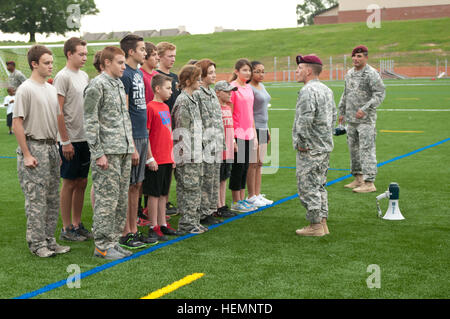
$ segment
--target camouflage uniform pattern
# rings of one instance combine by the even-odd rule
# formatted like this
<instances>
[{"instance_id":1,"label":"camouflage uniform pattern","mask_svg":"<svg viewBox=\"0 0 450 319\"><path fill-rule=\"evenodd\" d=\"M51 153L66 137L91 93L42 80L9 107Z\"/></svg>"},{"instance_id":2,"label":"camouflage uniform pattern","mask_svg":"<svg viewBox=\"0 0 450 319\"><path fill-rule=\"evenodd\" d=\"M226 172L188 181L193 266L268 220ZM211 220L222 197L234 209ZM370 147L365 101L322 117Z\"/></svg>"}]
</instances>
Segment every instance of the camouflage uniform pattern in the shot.
<instances>
[{"instance_id":1,"label":"camouflage uniform pattern","mask_svg":"<svg viewBox=\"0 0 450 319\"><path fill-rule=\"evenodd\" d=\"M27 168L24 164L24 157L20 147L16 149L17 157L17 165L18 177L25 199L25 212L27 219L26 238L30 251L34 253L39 249L44 247L48 247L49 243L56 242L54 235L57 225L59 214L59 208L60 200L59 193L60 171L60 159L55 136L55 144L51 145L36 141L27 140L27 145L32 156L38 161L38 165L34 168Z\"/></svg>"},{"instance_id":2,"label":"camouflage uniform pattern","mask_svg":"<svg viewBox=\"0 0 450 319\"><path fill-rule=\"evenodd\" d=\"M347 141L350 153L351 171L353 175L362 174L365 181L374 182L377 172L376 148L375 144L376 136L376 130L375 126L377 117L376 110L378 106L382 103L385 97L385 86L377 70L367 64L362 70L358 71L353 68L345 75L345 88L339 104L339 114L344 117L348 124L347 135ZM355 115L360 108L367 115L361 119L357 119Z\"/></svg>"},{"instance_id":3,"label":"camouflage uniform pattern","mask_svg":"<svg viewBox=\"0 0 450 319\"><path fill-rule=\"evenodd\" d=\"M202 190L201 189L203 172L202 155L202 122L199 108L197 100L188 94L183 90L177 98L172 111L172 115L174 131L174 157L177 164L175 171L177 199L177 205L180 216L178 227L178 231L189 231L195 227L199 226L200 220L200 214L199 210L201 201ZM180 130L184 130L184 135L179 135Z\"/></svg>"},{"instance_id":4,"label":"camouflage uniform pattern","mask_svg":"<svg viewBox=\"0 0 450 319\"><path fill-rule=\"evenodd\" d=\"M130 116L126 106L126 97L123 85L120 79L115 79L103 73L91 81L85 91L84 112L84 122L87 140L91 153L92 176L95 200L93 222L93 234L96 247L103 250L109 249L117 244L125 225L128 205L128 195L131 167L131 155L134 151ZM108 158L108 169L104 170L96 165L96 160L104 155Z\"/></svg>"},{"instance_id":5,"label":"camouflage uniform pattern","mask_svg":"<svg viewBox=\"0 0 450 319\"><path fill-rule=\"evenodd\" d=\"M220 185L220 164L222 155L222 151L224 147L224 131L220 104L215 92L212 88L206 88L202 86L193 93L193 97L198 101L202 122L204 144L206 144L203 150L203 157L202 196L201 198L200 213L202 219L210 215L217 209L218 197L218 193Z\"/></svg>"},{"instance_id":6,"label":"camouflage uniform pattern","mask_svg":"<svg viewBox=\"0 0 450 319\"><path fill-rule=\"evenodd\" d=\"M26 76L20 71L16 69L14 72L9 75L8 80L9 83L7 84L11 87L14 87L17 91L17 89L23 82L27 80Z\"/></svg>"},{"instance_id":7,"label":"camouflage uniform pattern","mask_svg":"<svg viewBox=\"0 0 450 319\"><path fill-rule=\"evenodd\" d=\"M293 147L297 151L296 164L296 172L298 191L301 204L305 207L307 211L306 218L312 223L319 223L322 217L328 217L328 205L327 192L325 187L330 154L334 147L332 131L335 125L337 114L333 93L327 86L317 80L311 80L300 90L296 107L296 114L292 131L293 143ZM307 151L298 151L299 148L307 149Z\"/></svg>"}]
</instances>

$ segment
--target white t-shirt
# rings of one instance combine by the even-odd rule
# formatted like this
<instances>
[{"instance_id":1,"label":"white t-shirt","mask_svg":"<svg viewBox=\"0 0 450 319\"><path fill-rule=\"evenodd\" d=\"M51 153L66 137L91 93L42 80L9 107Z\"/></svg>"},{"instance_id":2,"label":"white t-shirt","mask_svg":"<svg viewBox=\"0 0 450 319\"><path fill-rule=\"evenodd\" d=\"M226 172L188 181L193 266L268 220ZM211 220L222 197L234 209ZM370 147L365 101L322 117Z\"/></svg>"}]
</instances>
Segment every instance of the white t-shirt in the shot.
<instances>
[{"instance_id":1,"label":"white t-shirt","mask_svg":"<svg viewBox=\"0 0 450 319\"><path fill-rule=\"evenodd\" d=\"M15 103L15 96L11 96L9 95L4 98L3 107L4 105L7 109L7 115L13 112Z\"/></svg>"},{"instance_id":2,"label":"white t-shirt","mask_svg":"<svg viewBox=\"0 0 450 319\"><path fill-rule=\"evenodd\" d=\"M89 82L89 78L86 72L81 70L77 71L73 71L65 67L57 73L54 79L53 84L57 91L58 95L64 96L65 100L63 108L64 119L68 135L71 142L79 142L86 141L84 126L84 99L83 94L85 89ZM59 134L57 139L60 139Z\"/></svg>"},{"instance_id":3,"label":"white t-shirt","mask_svg":"<svg viewBox=\"0 0 450 319\"><path fill-rule=\"evenodd\" d=\"M13 113L13 118L22 117L24 130L25 135L37 139L52 139L56 140L58 131L57 124L57 115L60 114L60 111L57 99L57 93L55 88L49 83L40 83L36 82L30 78L20 85L16 93L16 98L15 107Z\"/></svg>"}]
</instances>

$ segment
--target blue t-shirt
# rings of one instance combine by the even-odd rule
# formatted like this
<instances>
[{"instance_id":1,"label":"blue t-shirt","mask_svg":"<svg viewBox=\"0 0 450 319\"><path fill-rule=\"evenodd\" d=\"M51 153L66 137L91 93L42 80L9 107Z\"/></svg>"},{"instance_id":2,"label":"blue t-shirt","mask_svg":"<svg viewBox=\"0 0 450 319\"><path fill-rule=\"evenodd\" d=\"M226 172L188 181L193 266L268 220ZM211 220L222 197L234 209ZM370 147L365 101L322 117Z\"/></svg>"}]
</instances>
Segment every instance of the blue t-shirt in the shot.
<instances>
[{"instance_id":1,"label":"blue t-shirt","mask_svg":"<svg viewBox=\"0 0 450 319\"><path fill-rule=\"evenodd\" d=\"M147 123L147 109L145 101L145 88L142 71L138 69L134 69L127 65L123 75L120 79L124 85L125 91L128 96L129 112L132 125L132 133L134 139L143 138L148 138Z\"/></svg>"}]
</instances>

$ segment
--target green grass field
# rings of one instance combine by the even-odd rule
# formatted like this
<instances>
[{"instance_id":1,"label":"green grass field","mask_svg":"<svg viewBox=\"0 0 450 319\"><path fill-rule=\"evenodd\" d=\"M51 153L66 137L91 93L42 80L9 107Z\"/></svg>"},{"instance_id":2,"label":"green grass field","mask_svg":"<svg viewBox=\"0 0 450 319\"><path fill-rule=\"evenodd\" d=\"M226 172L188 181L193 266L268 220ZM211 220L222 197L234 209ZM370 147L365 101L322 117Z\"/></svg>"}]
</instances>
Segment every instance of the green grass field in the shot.
<instances>
[{"instance_id":1,"label":"green grass field","mask_svg":"<svg viewBox=\"0 0 450 319\"><path fill-rule=\"evenodd\" d=\"M1 251L0 298L13 298L39 290L34 298L115 298L138 299L194 273L204 273L203 277L162 297L187 299L194 298L216 299L265 298L283 299L312 298L449 298L449 257L450 171L448 163L450 152L450 81L411 80L407 81L386 81L387 96L378 113L377 130L377 156L379 164L441 141L445 142L381 166L376 180L377 192L369 194L355 194L342 186L350 180L344 179L328 187L330 217L328 222L331 234L321 238L301 238L295 235L295 230L306 225L305 211L297 198L282 201L296 194L295 166L295 154L291 145L291 132L296 99L300 84L266 84L273 100L269 115L271 128L280 130L278 143L273 142L272 149L278 151L280 168L276 174L264 175L262 188L267 197L277 201L274 206L250 215L242 216L202 234L143 250L132 258L120 263L109 263L92 256L94 247L93 241L71 244L71 253L48 259L41 259L30 254L25 239L24 199L17 179L15 153L16 143L14 136L8 136L4 120L0 122L0 217L2 245ZM402 221L386 221L377 217L375 196L385 191L391 181L400 185L400 208L406 219ZM328 182L348 175L349 159L345 136L337 136L332 154ZM81 288L69 288L64 282L73 272L67 272L67 266L77 264L82 271ZM380 270L380 288L369 289L366 281L373 272L367 270L370 265L378 265ZM87 195L83 215L84 224L90 228L92 222L92 209ZM325 82L333 89L337 103L343 90L343 82ZM382 130L423 131L422 133L383 133ZM176 202L176 195L172 184L171 201ZM384 200L381 210L386 211L388 201ZM5 119L4 109L0 109L0 118ZM173 217L171 223L176 226L178 217ZM61 222L55 234L59 239Z\"/></svg>"}]
</instances>

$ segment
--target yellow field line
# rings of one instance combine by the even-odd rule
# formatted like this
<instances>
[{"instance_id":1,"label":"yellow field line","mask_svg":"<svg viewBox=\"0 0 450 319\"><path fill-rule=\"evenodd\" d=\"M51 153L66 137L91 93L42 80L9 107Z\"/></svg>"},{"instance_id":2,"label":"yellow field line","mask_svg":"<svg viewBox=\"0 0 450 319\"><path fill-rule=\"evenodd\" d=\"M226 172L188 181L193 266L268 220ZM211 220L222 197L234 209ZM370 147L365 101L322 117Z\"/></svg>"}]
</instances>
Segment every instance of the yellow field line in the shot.
<instances>
[{"instance_id":1,"label":"yellow field line","mask_svg":"<svg viewBox=\"0 0 450 319\"><path fill-rule=\"evenodd\" d=\"M424 131L406 131L390 130L380 130L380 132L387 133L424 133Z\"/></svg>"},{"instance_id":2,"label":"yellow field line","mask_svg":"<svg viewBox=\"0 0 450 319\"><path fill-rule=\"evenodd\" d=\"M141 298L142 299L156 299L161 297L172 292L173 291L178 289L183 286L187 285L196 280L204 276L204 273L194 273L194 274L187 276L182 279L171 284L165 287L155 291L146 296Z\"/></svg>"}]
</instances>

